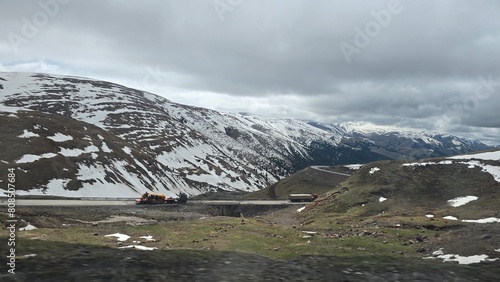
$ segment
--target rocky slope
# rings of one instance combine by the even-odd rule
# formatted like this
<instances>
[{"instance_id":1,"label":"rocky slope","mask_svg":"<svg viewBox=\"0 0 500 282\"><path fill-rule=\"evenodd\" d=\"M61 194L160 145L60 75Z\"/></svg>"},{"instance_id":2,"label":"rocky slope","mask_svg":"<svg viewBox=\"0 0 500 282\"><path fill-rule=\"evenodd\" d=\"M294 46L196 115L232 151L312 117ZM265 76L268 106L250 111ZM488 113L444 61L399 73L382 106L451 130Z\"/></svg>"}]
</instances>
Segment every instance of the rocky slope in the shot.
<instances>
[{"instance_id":1,"label":"rocky slope","mask_svg":"<svg viewBox=\"0 0 500 282\"><path fill-rule=\"evenodd\" d=\"M416 157L431 157L468 152L488 148L479 141L421 133L381 132L366 132L351 125L328 125L296 120L264 119L247 115L226 113L174 103L160 96L107 82L84 78L30 73L0 73L0 100L1 136L0 169L5 172L10 166L18 169L19 194L44 194L66 196L96 195L113 197L134 196L147 190L173 195L182 191L192 195L219 189L234 191L253 191L263 188L296 171L313 164L327 165L366 162L385 159L412 159Z\"/></svg>"}]
</instances>

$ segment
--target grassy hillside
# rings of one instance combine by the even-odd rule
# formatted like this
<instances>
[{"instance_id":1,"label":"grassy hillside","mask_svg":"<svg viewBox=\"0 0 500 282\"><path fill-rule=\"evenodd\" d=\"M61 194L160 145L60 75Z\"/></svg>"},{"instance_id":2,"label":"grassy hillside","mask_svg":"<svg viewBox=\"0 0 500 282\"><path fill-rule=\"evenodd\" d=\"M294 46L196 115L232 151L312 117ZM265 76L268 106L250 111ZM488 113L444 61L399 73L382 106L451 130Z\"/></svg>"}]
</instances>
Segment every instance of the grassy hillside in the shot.
<instances>
[{"instance_id":1,"label":"grassy hillside","mask_svg":"<svg viewBox=\"0 0 500 282\"><path fill-rule=\"evenodd\" d=\"M187 264L186 271L200 273L213 267L204 262L220 262L220 273L226 273L224 269L238 267L238 278L243 271L268 269L277 270L277 262L286 265L284 274L270 276L267 270L262 274L268 277L280 277L284 280L353 281L446 281L494 281L500 274L500 223L483 224L463 222L462 219L499 218L500 196L500 183L491 174L482 171L485 165L499 168L499 161L479 160L472 161L435 159L406 167L402 161L388 161L366 164L343 183L338 175L309 168L283 180L274 187L275 196L283 197L290 192L314 192L321 194L321 189L331 190L299 212L296 205L253 217L234 217L212 216L214 207L207 205L139 206L21 207L15 212L21 224L30 223L38 228L17 233L20 244L18 269L28 277L35 275L53 276L52 268L45 266L47 262L58 266L57 272L68 273L65 269L74 269L107 275L113 267L124 273L130 269L141 278L153 266L162 268L169 277L155 276L160 281L169 280ZM453 259L486 256L487 260L473 266L467 266L444 263L439 251ZM449 205L447 200L465 196L477 196L477 200L455 207ZM130 244L138 244L142 247L157 248L144 257L145 252L117 249ZM108 235L117 233L126 234L131 238L120 243ZM312 266L316 271L311 277L297 277ZM0 240L8 237L8 229L0 230ZM301 263L311 257L311 266ZM247 262L265 262L254 267ZM444 216L456 216L458 220L445 219ZM154 240L143 240L145 235L153 236ZM0 214L0 220L7 220L7 214ZM375 280L372 273L384 274ZM346 167L330 168L346 172ZM261 279L244 277L242 281ZM331 276L340 273L348 275L341 277ZM27 254L37 254L35 260ZM288 272L290 265L298 267ZM328 263L318 268L321 261ZM232 260L226 256L241 258ZM226 258L220 259L222 251Z\"/></svg>"},{"instance_id":2,"label":"grassy hillside","mask_svg":"<svg viewBox=\"0 0 500 282\"><path fill-rule=\"evenodd\" d=\"M315 193L319 195L323 195L331 190L340 183L346 180L348 176L339 175L317 170L310 167L308 167L270 186L258 191L241 196L244 199L287 199L290 193ZM341 166L328 168L328 169L335 172L348 173L352 173L353 171Z\"/></svg>"},{"instance_id":3,"label":"grassy hillside","mask_svg":"<svg viewBox=\"0 0 500 282\"><path fill-rule=\"evenodd\" d=\"M331 213L340 213L353 216L371 216L380 214L405 215L420 215L433 214L437 217L451 215L463 219L497 216L500 205L500 185L490 173L484 172L480 166L471 166L468 160L454 160L434 159L425 161L430 164L411 165L404 165L404 161L384 161L372 163L365 165L346 181L338 185L331 191L308 208L310 214ZM447 201L458 197L475 196L479 198L463 206L455 207L450 206ZM500 161L482 160L480 163L500 167Z\"/></svg>"}]
</instances>

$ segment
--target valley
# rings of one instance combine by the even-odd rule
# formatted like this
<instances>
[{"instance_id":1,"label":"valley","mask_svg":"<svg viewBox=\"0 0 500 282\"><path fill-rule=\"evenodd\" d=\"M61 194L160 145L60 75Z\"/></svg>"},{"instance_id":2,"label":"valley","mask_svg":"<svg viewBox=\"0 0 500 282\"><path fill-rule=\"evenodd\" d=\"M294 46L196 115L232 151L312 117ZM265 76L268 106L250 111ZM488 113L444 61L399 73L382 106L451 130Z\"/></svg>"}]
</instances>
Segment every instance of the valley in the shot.
<instances>
[{"instance_id":1,"label":"valley","mask_svg":"<svg viewBox=\"0 0 500 282\"><path fill-rule=\"evenodd\" d=\"M394 280L451 281L490 281L499 275L500 235L500 184L497 172L499 150L473 154L411 162L397 161L382 161L359 166L308 168L277 183L274 188L275 199L279 199L284 192L324 191L315 202L267 208L257 206L244 210L234 217L220 216L220 211L215 204L200 202L186 205L144 206L127 205L123 206L18 206L17 215L21 227L17 233L19 254L18 267L22 280L32 276L51 282L55 268L47 268L49 263L57 263L60 269L72 267L71 274L60 276L70 280L79 275L92 276L97 282L112 279L119 281L179 279L193 281L208 277L219 280L246 281L253 279L264 281L271 277L280 277L288 281L318 280L381 281ZM335 177L342 176L341 172L353 174L334 184ZM269 196L269 191L262 195L258 191L253 197ZM0 236L6 241L7 232L2 229ZM154 264L155 271L147 271ZM253 198L249 194L239 197Z\"/></svg>"},{"instance_id":2,"label":"valley","mask_svg":"<svg viewBox=\"0 0 500 282\"><path fill-rule=\"evenodd\" d=\"M1 281L26 281L34 278L44 281L111 281L202 281L207 277L223 281L273 281L336 280L359 281L415 280L432 281L487 281L499 276L500 238L500 151L478 141L445 134L371 128L356 123L324 124L313 121L256 117L246 114L226 113L174 103L160 96L107 82L84 78L33 73L0 73L0 128L1 132L0 171L8 172L9 177L0 179L1 192L16 199L16 277L1 275ZM138 197L145 192L161 193L171 197L184 192L190 197L187 204L145 206L124 202ZM287 199L291 193L317 193L320 197L311 203L290 204ZM66 204L22 205L38 199L55 199L63 197ZM223 213L216 200L235 201L234 209ZM1 229L0 240L7 242L12 231ZM92 198L111 198L109 204L93 202ZM0 215L3 222L12 220L6 212ZM8 244L1 244L0 251L9 253ZM8 183L16 185L15 193L9 193ZM273 204L243 205L252 202Z\"/></svg>"},{"instance_id":3,"label":"valley","mask_svg":"<svg viewBox=\"0 0 500 282\"><path fill-rule=\"evenodd\" d=\"M161 96L109 82L87 78L39 73L1 72L0 77L0 132L0 144L9 150L0 150L0 172L14 167L20 170L20 187L17 192L21 195L48 195L70 197L90 196L115 197L133 197L148 191L174 196L181 192L194 196L208 192L226 191L231 192L248 192L259 191L311 165L340 165L393 159L410 160L466 153L491 148L479 141L438 133L429 133L400 129L371 128L359 123L325 124L309 120L283 119L253 116L248 114L221 112L172 102Z\"/></svg>"},{"instance_id":4,"label":"valley","mask_svg":"<svg viewBox=\"0 0 500 282\"><path fill-rule=\"evenodd\" d=\"M234 217L221 217L214 206L190 205L139 207L132 205L123 207L104 206L48 207L18 207L17 216L22 227L17 233L16 281L26 281L33 278L45 281L69 280L78 281L79 277L91 277L96 281L163 281L171 279L195 281L208 277L221 280L246 281L253 279L264 281L278 277L291 281L340 279L354 281L366 280L383 281L390 279L411 280L415 279L426 280L485 281L498 276L498 252L500 224L465 223L413 214L394 216L389 214L360 217L349 215L327 215L310 217L297 211L297 206ZM452 254L455 259L461 258L462 262L479 261L484 262L465 265L442 261L440 254ZM9 276L4 276L1 281L11 281ZM7 240L2 229L0 239ZM70 268L71 272L63 271Z\"/></svg>"}]
</instances>

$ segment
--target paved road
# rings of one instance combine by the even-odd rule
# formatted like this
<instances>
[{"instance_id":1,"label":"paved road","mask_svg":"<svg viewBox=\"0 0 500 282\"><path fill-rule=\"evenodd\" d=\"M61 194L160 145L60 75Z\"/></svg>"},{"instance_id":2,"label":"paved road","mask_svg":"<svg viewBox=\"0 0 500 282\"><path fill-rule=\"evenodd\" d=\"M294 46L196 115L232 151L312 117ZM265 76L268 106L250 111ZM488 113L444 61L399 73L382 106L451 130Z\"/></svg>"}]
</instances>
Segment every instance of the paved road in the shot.
<instances>
[{"instance_id":1,"label":"paved road","mask_svg":"<svg viewBox=\"0 0 500 282\"><path fill-rule=\"evenodd\" d=\"M135 205L135 199L105 198L83 198L81 199L16 199L16 206L118 206ZM192 200L187 203L191 205L201 204L216 205L259 205L263 206L270 205L301 205L308 204L299 202L293 203L287 200ZM340 175L350 177L350 174L342 173L324 169L327 166L311 166L311 168L322 172ZM6 198L0 198L0 206L7 206Z\"/></svg>"},{"instance_id":2,"label":"paved road","mask_svg":"<svg viewBox=\"0 0 500 282\"><path fill-rule=\"evenodd\" d=\"M346 176L350 177L352 175L344 173L336 172L329 170L324 169L322 168L327 168L327 166L311 166L311 168L316 170L328 173L335 174L339 175Z\"/></svg>"},{"instance_id":3,"label":"paved road","mask_svg":"<svg viewBox=\"0 0 500 282\"><path fill-rule=\"evenodd\" d=\"M134 199L115 199L95 198L90 199L84 199L80 200L76 199L16 199L16 207L23 206L120 206L135 205ZM290 205L305 204L303 203L292 203L287 200L252 200L248 201L226 200L192 200L187 203L193 205L205 204L212 205L262 205ZM0 206L7 206L6 199L0 199Z\"/></svg>"},{"instance_id":4,"label":"paved road","mask_svg":"<svg viewBox=\"0 0 500 282\"><path fill-rule=\"evenodd\" d=\"M189 202L189 203L198 204L205 204L226 205L289 205L302 204L302 205L305 203L297 203L295 202L293 203L288 200L240 200L242 201L236 200L194 200Z\"/></svg>"}]
</instances>

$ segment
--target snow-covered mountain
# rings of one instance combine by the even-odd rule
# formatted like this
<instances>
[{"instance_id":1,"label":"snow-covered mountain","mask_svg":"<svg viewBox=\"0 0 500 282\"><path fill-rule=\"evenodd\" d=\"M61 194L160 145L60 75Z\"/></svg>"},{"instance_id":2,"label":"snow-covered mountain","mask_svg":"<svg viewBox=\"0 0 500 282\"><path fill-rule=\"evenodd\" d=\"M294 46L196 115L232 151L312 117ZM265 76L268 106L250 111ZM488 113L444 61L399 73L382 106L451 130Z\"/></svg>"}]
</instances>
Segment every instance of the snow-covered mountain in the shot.
<instances>
[{"instance_id":1,"label":"snow-covered mountain","mask_svg":"<svg viewBox=\"0 0 500 282\"><path fill-rule=\"evenodd\" d=\"M384 159L408 159L443 156L487 149L486 145L478 141L449 136L410 132L371 130L352 124L328 125L315 122L285 119L265 119L243 114L223 113L212 110L174 103L160 96L107 82L84 78L30 73L0 73L0 127L2 131L0 157L0 169L6 172L9 167L17 168L18 193L69 196L91 196L132 197L149 190L174 195L181 191L193 195L216 189L254 191L263 188L296 171L312 164L325 165L360 163Z\"/></svg>"}]
</instances>

